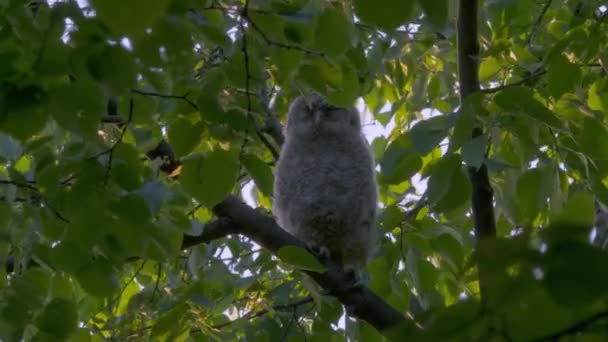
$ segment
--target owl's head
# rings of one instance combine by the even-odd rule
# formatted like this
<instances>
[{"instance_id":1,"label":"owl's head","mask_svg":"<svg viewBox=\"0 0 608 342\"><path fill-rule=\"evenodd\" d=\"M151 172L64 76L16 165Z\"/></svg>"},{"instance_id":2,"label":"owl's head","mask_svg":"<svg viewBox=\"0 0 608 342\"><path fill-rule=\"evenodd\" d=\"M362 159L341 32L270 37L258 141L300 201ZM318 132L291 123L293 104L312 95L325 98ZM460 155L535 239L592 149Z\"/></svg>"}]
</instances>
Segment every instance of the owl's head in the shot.
<instances>
[{"instance_id":1,"label":"owl's head","mask_svg":"<svg viewBox=\"0 0 608 342\"><path fill-rule=\"evenodd\" d=\"M301 137L332 136L338 136L356 133L360 133L361 129L359 114L355 108L345 108L332 105L325 101L325 99L316 93L305 96L300 96L291 104L286 125L286 131L289 135L293 135Z\"/></svg>"}]
</instances>

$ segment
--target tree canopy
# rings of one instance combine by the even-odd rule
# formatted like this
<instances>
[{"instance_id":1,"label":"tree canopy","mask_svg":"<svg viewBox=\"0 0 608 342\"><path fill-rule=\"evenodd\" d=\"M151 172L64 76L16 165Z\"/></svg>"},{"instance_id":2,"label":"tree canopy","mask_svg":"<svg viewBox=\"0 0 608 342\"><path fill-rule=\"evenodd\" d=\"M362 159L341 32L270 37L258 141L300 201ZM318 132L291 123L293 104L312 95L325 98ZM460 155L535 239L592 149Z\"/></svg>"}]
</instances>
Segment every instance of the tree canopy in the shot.
<instances>
[{"instance_id":1,"label":"tree canopy","mask_svg":"<svg viewBox=\"0 0 608 342\"><path fill-rule=\"evenodd\" d=\"M1 0L0 11L0 261L0 339L4 341L90 341L115 340L228 341L374 341L386 340L477 341L607 340L608 331L607 243L608 239L608 4L594 0L515 1L511 0L73 0ZM380 207L378 252L367 268L369 281L363 289L349 289L339 267L317 261L298 240L281 230L271 217L273 172L283 139L281 130L290 101L313 89L338 106L356 105L365 112L364 124L384 133L370 141L377 165Z\"/></svg>"}]
</instances>

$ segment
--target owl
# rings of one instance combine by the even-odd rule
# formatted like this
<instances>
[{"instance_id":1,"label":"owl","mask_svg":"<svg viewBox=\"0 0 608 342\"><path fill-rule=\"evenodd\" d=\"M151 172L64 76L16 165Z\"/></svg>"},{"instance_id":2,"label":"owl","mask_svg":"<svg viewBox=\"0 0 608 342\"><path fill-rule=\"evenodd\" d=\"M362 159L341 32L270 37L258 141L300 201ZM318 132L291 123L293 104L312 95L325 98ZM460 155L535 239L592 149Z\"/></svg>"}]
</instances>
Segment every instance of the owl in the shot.
<instances>
[{"instance_id":1,"label":"owl","mask_svg":"<svg viewBox=\"0 0 608 342\"><path fill-rule=\"evenodd\" d=\"M355 108L344 108L331 105L319 95L314 93L297 98L291 105L284 131L285 139L276 167L273 202L273 213L281 227L304 242L321 257L327 257L342 267L347 276L352 276L354 284L360 284L361 277L376 244L377 188L375 177L373 156L362 131L359 115Z\"/></svg>"}]
</instances>

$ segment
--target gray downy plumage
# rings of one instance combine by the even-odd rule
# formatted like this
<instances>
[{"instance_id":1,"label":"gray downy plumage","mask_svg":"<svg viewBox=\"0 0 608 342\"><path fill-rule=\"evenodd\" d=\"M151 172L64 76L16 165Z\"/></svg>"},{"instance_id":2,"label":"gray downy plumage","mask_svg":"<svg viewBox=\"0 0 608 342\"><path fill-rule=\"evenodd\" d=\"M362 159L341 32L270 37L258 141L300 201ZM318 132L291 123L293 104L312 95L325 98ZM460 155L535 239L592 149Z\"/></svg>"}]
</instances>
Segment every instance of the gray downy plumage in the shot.
<instances>
[{"instance_id":1,"label":"gray downy plumage","mask_svg":"<svg viewBox=\"0 0 608 342\"><path fill-rule=\"evenodd\" d=\"M291 104L285 129L285 140L275 172L273 212L280 226L309 245L317 248L349 272L359 279L375 249L376 243L377 190L372 152L362 132L359 114L355 108L343 108L330 105L318 93L304 97L300 97Z\"/></svg>"}]
</instances>

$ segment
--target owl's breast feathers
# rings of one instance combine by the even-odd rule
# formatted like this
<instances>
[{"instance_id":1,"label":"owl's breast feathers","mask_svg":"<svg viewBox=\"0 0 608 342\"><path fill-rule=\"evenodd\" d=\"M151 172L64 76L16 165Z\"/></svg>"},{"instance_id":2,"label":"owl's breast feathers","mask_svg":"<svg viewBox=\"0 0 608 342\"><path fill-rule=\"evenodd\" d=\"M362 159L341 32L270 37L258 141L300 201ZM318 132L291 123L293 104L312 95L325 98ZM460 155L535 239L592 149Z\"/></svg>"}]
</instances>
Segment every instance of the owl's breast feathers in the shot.
<instances>
[{"instance_id":1,"label":"owl's breast feathers","mask_svg":"<svg viewBox=\"0 0 608 342\"><path fill-rule=\"evenodd\" d=\"M301 223L331 227L353 224L368 213L362 213L370 206L375 206L375 184L371 153L363 140L357 143L342 144L327 142L323 144L309 144L306 151L299 151L293 154L289 168L291 183L284 189L291 193L289 207L299 207L303 212L315 214L308 217L292 217Z\"/></svg>"}]
</instances>

